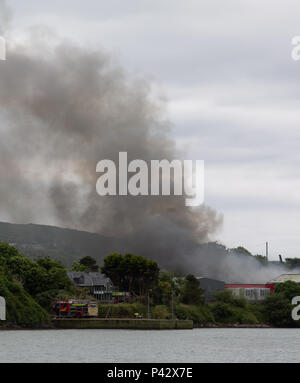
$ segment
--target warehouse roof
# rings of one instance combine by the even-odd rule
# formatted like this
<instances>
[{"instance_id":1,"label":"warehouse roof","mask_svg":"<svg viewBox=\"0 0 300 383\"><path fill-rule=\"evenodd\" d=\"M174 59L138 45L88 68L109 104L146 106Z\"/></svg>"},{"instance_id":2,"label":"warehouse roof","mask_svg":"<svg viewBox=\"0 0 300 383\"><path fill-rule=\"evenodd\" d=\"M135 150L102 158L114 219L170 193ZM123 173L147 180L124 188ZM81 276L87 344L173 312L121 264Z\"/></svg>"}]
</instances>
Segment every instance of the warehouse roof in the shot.
<instances>
[{"instance_id":1,"label":"warehouse roof","mask_svg":"<svg viewBox=\"0 0 300 383\"><path fill-rule=\"evenodd\" d=\"M282 274L275 278L274 278L267 283L280 283L288 281L293 281L297 283L300 283L300 274Z\"/></svg>"},{"instance_id":2,"label":"warehouse roof","mask_svg":"<svg viewBox=\"0 0 300 383\"><path fill-rule=\"evenodd\" d=\"M228 288L267 288L265 284L225 284L225 287Z\"/></svg>"}]
</instances>

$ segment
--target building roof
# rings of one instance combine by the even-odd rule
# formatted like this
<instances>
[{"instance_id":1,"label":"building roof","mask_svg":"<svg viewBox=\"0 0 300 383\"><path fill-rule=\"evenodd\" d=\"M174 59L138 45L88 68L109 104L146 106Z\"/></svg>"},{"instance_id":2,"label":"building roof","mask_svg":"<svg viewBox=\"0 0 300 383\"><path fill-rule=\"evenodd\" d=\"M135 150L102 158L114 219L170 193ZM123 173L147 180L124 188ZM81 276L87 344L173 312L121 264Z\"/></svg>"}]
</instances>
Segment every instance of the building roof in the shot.
<instances>
[{"instance_id":1,"label":"building roof","mask_svg":"<svg viewBox=\"0 0 300 383\"><path fill-rule=\"evenodd\" d=\"M111 280L102 274L98 272L67 272L68 277L76 284L83 287L100 286L111 284ZM80 281L79 283L75 283L73 279L79 279Z\"/></svg>"},{"instance_id":2,"label":"building roof","mask_svg":"<svg viewBox=\"0 0 300 383\"><path fill-rule=\"evenodd\" d=\"M219 280L212 278L201 276L195 276L196 279L200 281L201 280L207 280L219 282L224 283L226 282ZM172 280L174 281L179 280L183 280L186 278L184 277L173 277Z\"/></svg>"},{"instance_id":3,"label":"building roof","mask_svg":"<svg viewBox=\"0 0 300 383\"><path fill-rule=\"evenodd\" d=\"M228 288L266 288L268 287L264 284L225 284L225 287Z\"/></svg>"},{"instance_id":4,"label":"building roof","mask_svg":"<svg viewBox=\"0 0 300 383\"><path fill-rule=\"evenodd\" d=\"M224 283L226 282L220 280L208 277L198 276L196 276L196 279L199 280L206 280L219 282Z\"/></svg>"},{"instance_id":5,"label":"building roof","mask_svg":"<svg viewBox=\"0 0 300 383\"><path fill-rule=\"evenodd\" d=\"M300 283L300 274L282 274L275 278L274 278L267 283L280 283L288 281L293 281L297 283Z\"/></svg>"}]
</instances>

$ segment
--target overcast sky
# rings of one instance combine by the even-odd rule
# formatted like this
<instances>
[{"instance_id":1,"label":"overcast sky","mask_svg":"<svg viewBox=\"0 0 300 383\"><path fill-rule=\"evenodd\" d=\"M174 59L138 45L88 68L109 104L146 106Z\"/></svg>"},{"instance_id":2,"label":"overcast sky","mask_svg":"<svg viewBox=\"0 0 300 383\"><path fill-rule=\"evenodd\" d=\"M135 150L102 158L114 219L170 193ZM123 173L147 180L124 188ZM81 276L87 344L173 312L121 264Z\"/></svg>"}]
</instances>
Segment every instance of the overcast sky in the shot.
<instances>
[{"instance_id":1,"label":"overcast sky","mask_svg":"<svg viewBox=\"0 0 300 383\"><path fill-rule=\"evenodd\" d=\"M218 0L150 0L63 0L42 1L38 0L9 0L9 4L14 14L11 24L11 37L22 39L31 26L48 26L59 35L110 52L128 72L148 77L168 99L168 116L173 125L173 133L178 145L186 150L189 158L205 160L206 174L206 203L224 214L223 230L215 237L229 247L243 245L253 252L264 253L265 242L269 241L271 258L276 258L280 252L285 257L300 257L300 153L300 61L291 60L291 37L300 34L300 1Z\"/></svg>"}]
</instances>

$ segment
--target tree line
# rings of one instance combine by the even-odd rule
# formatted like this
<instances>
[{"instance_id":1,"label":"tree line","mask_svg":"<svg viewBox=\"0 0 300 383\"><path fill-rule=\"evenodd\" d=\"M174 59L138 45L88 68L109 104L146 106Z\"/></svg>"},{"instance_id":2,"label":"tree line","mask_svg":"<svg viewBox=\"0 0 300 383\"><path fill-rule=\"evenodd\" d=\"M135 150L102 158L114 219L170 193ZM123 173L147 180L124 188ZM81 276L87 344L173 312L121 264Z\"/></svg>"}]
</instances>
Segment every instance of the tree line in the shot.
<instances>
[{"instance_id":1,"label":"tree line","mask_svg":"<svg viewBox=\"0 0 300 383\"><path fill-rule=\"evenodd\" d=\"M227 290L215 293L215 302L207 304L204 298L204 293L197 278L191 274L184 276L168 270L161 270L156 262L143 257L128 253L123 255L117 253L106 256L101 268L93 257L83 257L72 266L72 270L93 272L100 271L112 280L113 284L118 287L120 291L129 291L134 298L132 304L141 304L144 311L147 304L147 298L150 297L151 309L156 317L163 318L171 318L173 314L179 319L191 319L200 324L212 323L221 325L233 323L257 324L261 323L279 327L299 327L299 321L294 321L291 315L293 307L291 303L292 298L300 295L300 285L290 281L276 285L274 294L270 294L262 303L248 304L244 298L236 298ZM83 298L90 297L87 290L75 287L67 275L67 270L60 262L47 257L39 258L32 260L25 257L14 247L0 241L0 294L7 299L7 306L8 320L13 323L22 324L38 324L48 322L51 301L58 299ZM123 303L121 312L116 314L129 313L131 309ZM117 304L113 310L118 310Z\"/></svg>"}]
</instances>

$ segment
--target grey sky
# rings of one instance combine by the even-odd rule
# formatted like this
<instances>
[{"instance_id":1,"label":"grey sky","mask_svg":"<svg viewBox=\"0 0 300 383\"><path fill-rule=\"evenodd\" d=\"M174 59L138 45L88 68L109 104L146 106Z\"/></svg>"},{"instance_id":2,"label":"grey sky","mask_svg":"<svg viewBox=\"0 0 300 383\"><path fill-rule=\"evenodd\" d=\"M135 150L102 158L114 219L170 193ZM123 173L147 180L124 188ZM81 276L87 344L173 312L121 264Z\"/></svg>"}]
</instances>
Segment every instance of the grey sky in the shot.
<instances>
[{"instance_id":1,"label":"grey sky","mask_svg":"<svg viewBox=\"0 0 300 383\"><path fill-rule=\"evenodd\" d=\"M300 90L298 85L300 78L300 63L291 59L291 38L295 35L300 35L299 13L300 5L299 1L257 1L189 0L185 2L178 0L85 0L44 1L32 0L9 0L9 4L14 14L8 36L22 40L31 26L48 26L61 36L76 40L78 44L98 47L112 54L129 72L145 76L155 83L157 92L166 96L168 116L172 122L177 144L185 149L187 158L205 159L206 165L206 203L224 214L223 230L215 237L229 246L243 245L254 252L264 252L264 241L269 240L271 256L275 258L280 252L284 256L299 256L300 235L300 180L299 176L300 160L299 150L300 140Z\"/></svg>"}]
</instances>

